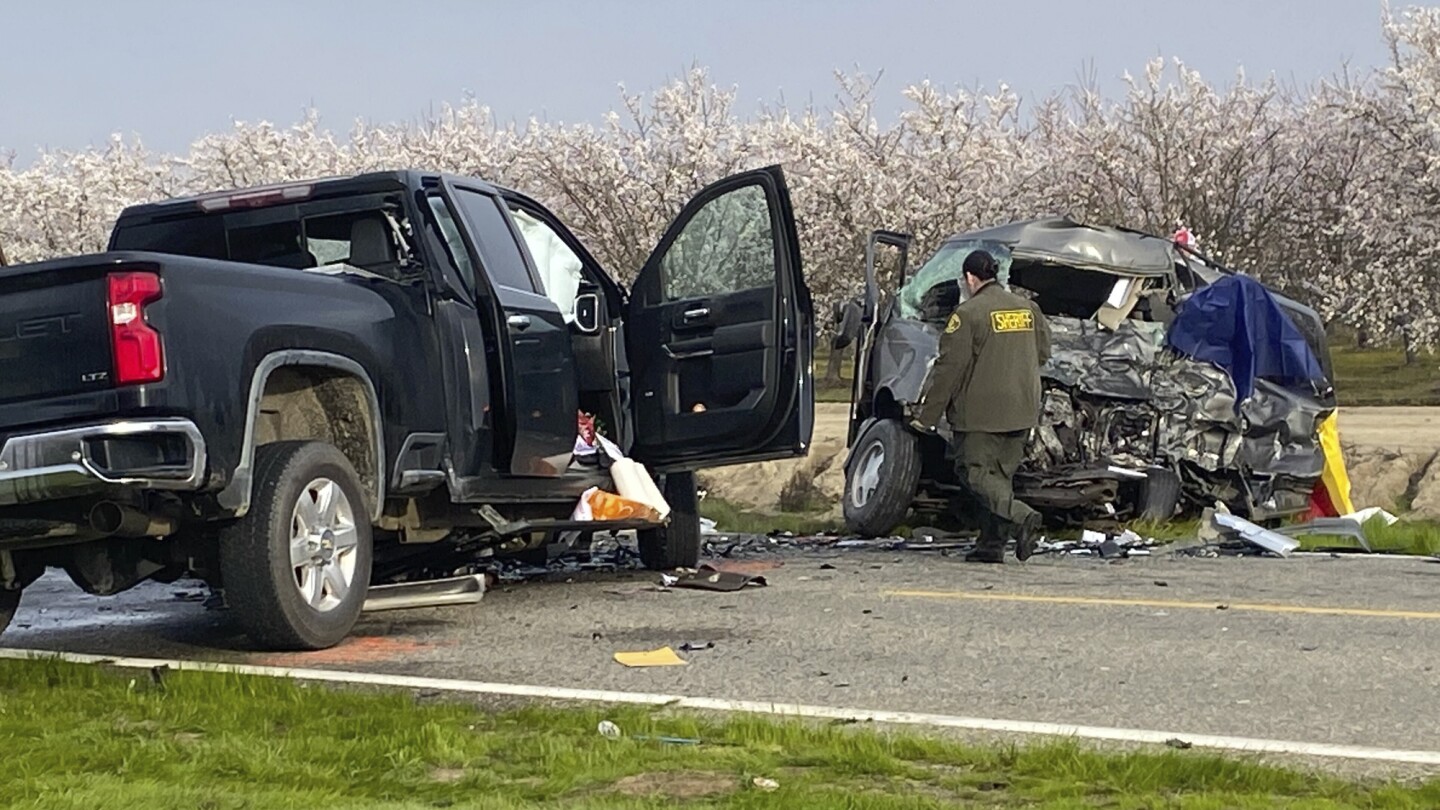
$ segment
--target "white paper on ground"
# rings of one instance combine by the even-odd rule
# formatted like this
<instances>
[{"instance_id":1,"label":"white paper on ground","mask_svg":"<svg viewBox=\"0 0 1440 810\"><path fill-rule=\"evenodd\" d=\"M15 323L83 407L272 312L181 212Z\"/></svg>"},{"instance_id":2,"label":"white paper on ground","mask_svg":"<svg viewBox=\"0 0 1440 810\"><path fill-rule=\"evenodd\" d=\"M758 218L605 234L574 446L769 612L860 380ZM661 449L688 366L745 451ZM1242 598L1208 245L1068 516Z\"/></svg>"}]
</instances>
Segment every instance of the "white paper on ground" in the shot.
<instances>
[{"instance_id":1,"label":"white paper on ground","mask_svg":"<svg viewBox=\"0 0 1440 810\"><path fill-rule=\"evenodd\" d=\"M1396 516L1381 508L1372 506L1353 512L1341 517L1355 520L1363 526L1367 522L1377 517L1382 518L1387 525L1393 525L1399 520Z\"/></svg>"}]
</instances>

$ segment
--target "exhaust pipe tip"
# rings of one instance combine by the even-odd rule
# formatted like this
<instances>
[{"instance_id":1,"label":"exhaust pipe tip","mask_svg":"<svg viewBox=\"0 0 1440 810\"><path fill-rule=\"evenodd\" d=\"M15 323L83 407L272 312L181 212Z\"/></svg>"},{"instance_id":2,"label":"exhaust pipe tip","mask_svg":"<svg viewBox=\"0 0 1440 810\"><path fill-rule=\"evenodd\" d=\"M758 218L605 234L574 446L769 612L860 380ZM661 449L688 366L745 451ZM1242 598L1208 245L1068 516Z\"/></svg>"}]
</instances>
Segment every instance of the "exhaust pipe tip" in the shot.
<instances>
[{"instance_id":1,"label":"exhaust pipe tip","mask_svg":"<svg viewBox=\"0 0 1440 810\"><path fill-rule=\"evenodd\" d=\"M105 537L116 536L131 538L167 536L175 531L175 523L173 519L161 516L153 517L133 508L121 505L114 502L106 501L97 504L90 510L89 517L90 526L93 530Z\"/></svg>"},{"instance_id":2,"label":"exhaust pipe tip","mask_svg":"<svg viewBox=\"0 0 1440 810\"><path fill-rule=\"evenodd\" d=\"M114 502L101 502L92 507L89 514L89 520L91 528L102 535L109 536L118 532L124 522L125 510Z\"/></svg>"}]
</instances>

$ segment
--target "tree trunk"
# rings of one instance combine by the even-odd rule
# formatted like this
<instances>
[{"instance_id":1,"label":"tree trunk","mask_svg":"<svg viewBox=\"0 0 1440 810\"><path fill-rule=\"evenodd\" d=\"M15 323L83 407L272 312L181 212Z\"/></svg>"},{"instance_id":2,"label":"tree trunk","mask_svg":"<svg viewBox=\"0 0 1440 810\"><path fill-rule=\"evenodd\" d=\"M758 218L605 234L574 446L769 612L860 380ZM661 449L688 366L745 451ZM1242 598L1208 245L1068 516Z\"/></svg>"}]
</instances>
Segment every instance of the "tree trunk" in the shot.
<instances>
[{"instance_id":1,"label":"tree trunk","mask_svg":"<svg viewBox=\"0 0 1440 810\"><path fill-rule=\"evenodd\" d=\"M844 350L832 348L827 359L827 366L824 379L828 382L840 382L840 373Z\"/></svg>"}]
</instances>

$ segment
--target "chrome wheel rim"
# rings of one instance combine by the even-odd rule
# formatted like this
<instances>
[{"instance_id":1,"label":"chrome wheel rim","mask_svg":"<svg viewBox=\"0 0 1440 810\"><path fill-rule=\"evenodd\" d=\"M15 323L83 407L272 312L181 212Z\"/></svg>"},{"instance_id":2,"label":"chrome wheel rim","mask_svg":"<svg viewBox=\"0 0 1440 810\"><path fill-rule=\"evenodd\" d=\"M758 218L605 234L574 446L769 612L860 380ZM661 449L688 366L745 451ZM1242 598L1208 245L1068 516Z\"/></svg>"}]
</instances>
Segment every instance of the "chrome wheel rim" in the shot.
<instances>
[{"instance_id":1,"label":"chrome wheel rim","mask_svg":"<svg viewBox=\"0 0 1440 810\"><path fill-rule=\"evenodd\" d=\"M318 612L327 612L336 608L344 602L353 587L357 566L359 534L352 505L342 488L331 479L317 478L304 488L292 512L290 543L290 558L293 583L307 605Z\"/></svg>"},{"instance_id":2,"label":"chrome wheel rim","mask_svg":"<svg viewBox=\"0 0 1440 810\"><path fill-rule=\"evenodd\" d=\"M883 443L876 441L867 448L855 468L855 474L851 484L851 501L854 506L863 508L870 500L878 488L885 459L885 448Z\"/></svg>"}]
</instances>

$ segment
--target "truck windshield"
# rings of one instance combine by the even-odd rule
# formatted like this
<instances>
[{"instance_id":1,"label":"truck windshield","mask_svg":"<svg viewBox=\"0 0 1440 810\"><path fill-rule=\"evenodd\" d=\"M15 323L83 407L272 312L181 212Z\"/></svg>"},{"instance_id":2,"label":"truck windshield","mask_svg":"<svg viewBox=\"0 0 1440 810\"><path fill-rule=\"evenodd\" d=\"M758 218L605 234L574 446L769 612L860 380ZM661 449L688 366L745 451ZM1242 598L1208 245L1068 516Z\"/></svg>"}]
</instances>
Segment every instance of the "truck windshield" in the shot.
<instances>
[{"instance_id":1,"label":"truck windshield","mask_svg":"<svg viewBox=\"0 0 1440 810\"><path fill-rule=\"evenodd\" d=\"M985 249L995 258L999 267L998 279L1002 285L1008 285L1012 258L1008 247L997 241L948 241L929 259L901 289L898 296L902 317L928 319L937 316L946 318L963 297L964 261L976 249Z\"/></svg>"}]
</instances>

